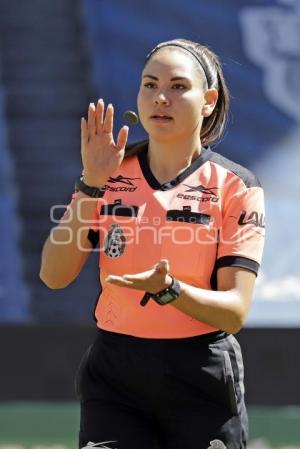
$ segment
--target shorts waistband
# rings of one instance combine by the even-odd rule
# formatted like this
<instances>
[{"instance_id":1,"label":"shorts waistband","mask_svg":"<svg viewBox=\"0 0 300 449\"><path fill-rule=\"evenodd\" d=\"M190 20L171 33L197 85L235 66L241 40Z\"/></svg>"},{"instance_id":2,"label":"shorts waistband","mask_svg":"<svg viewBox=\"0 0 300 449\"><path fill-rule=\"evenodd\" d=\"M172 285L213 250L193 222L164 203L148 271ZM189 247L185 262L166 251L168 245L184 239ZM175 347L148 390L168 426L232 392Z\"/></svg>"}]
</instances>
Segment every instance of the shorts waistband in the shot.
<instances>
[{"instance_id":1,"label":"shorts waistband","mask_svg":"<svg viewBox=\"0 0 300 449\"><path fill-rule=\"evenodd\" d=\"M149 345L161 343L165 345L187 344L192 343L207 344L216 342L227 338L230 334L223 331L217 331L209 333L188 337L178 338L149 338L134 336L126 334L108 331L97 327L98 332L98 336L103 338L112 340L113 339L123 342L141 343L142 342Z\"/></svg>"}]
</instances>

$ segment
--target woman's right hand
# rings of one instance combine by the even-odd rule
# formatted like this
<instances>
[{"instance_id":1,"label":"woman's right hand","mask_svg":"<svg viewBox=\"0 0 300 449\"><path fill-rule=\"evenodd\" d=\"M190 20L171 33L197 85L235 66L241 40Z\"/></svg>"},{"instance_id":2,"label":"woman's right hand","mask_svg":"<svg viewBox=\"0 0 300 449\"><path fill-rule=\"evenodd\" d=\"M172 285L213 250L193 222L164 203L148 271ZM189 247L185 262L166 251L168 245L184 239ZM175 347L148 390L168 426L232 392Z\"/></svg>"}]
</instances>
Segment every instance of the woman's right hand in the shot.
<instances>
[{"instance_id":1,"label":"woman's right hand","mask_svg":"<svg viewBox=\"0 0 300 449\"><path fill-rule=\"evenodd\" d=\"M111 175L120 165L124 157L126 144L128 136L128 127L124 126L120 129L116 144L113 137L113 122L114 110L111 104L107 105L106 113L104 113L104 103L102 99L97 102L97 107L92 103L89 105L87 122L83 117L81 120L81 153L84 172L84 182L88 185L96 187L102 187Z\"/></svg>"}]
</instances>

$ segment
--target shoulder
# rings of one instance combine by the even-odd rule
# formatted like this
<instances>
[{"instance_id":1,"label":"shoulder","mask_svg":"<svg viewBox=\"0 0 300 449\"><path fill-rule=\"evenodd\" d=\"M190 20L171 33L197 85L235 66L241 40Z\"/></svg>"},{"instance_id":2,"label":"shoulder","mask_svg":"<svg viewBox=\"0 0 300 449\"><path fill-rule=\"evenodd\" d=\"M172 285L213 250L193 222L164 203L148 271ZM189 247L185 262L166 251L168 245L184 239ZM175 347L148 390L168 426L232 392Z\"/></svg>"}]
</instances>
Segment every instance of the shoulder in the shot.
<instances>
[{"instance_id":1,"label":"shoulder","mask_svg":"<svg viewBox=\"0 0 300 449\"><path fill-rule=\"evenodd\" d=\"M242 181L246 188L257 187L262 187L260 182L257 176L251 171L247 168L227 158L216 152L212 151L211 152L210 162L217 165L218 167L222 168L228 172L231 173L241 181Z\"/></svg>"}]
</instances>

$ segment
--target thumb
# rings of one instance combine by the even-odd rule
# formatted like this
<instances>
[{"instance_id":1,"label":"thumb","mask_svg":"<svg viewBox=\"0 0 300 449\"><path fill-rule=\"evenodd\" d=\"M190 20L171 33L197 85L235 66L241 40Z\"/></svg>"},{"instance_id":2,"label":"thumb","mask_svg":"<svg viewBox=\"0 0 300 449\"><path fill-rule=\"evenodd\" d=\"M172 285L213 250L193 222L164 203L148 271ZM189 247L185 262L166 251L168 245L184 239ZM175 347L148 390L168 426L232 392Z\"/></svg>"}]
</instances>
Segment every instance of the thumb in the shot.
<instances>
[{"instance_id":1,"label":"thumb","mask_svg":"<svg viewBox=\"0 0 300 449\"><path fill-rule=\"evenodd\" d=\"M121 150L125 148L127 142L129 130L128 126L123 126L120 130L117 139L117 145L116 145L119 150Z\"/></svg>"},{"instance_id":2,"label":"thumb","mask_svg":"<svg viewBox=\"0 0 300 449\"><path fill-rule=\"evenodd\" d=\"M169 263L167 259L162 259L157 265L155 269L155 271L163 275L165 275L169 272L170 266L169 268Z\"/></svg>"},{"instance_id":3,"label":"thumb","mask_svg":"<svg viewBox=\"0 0 300 449\"><path fill-rule=\"evenodd\" d=\"M88 132L86 120L82 117L81 120L81 139L82 149L84 145L87 144L88 140Z\"/></svg>"}]
</instances>

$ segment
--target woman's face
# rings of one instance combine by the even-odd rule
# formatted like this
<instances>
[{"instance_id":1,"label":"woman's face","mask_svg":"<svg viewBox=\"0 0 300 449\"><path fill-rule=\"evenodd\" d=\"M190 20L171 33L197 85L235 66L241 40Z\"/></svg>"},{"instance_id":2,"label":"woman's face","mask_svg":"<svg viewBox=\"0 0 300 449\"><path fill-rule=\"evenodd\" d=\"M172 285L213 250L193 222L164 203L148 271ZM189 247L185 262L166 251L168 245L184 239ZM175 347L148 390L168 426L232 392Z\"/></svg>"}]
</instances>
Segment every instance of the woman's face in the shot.
<instances>
[{"instance_id":1,"label":"woman's face","mask_svg":"<svg viewBox=\"0 0 300 449\"><path fill-rule=\"evenodd\" d=\"M211 102L213 94L213 108L216 102L217 93L214 88L207 91L205 79L200 67L197 67L197 62L194 58L183 51L168 47L159 50L152 56L144 68L137 100L139 117L143 126L150 136L160 141L171 141L175 139L188 137L195 133L199 137L203 118L211 113L213 109L208 113L207 102ZM211 95L211 91L216 92Z\"/></svg>"}]
</instances>

